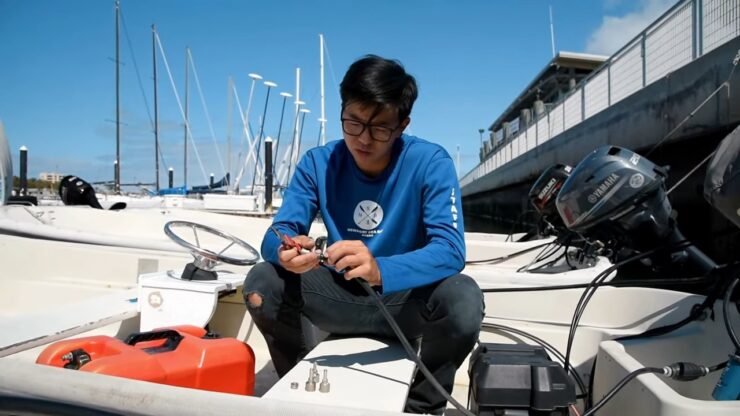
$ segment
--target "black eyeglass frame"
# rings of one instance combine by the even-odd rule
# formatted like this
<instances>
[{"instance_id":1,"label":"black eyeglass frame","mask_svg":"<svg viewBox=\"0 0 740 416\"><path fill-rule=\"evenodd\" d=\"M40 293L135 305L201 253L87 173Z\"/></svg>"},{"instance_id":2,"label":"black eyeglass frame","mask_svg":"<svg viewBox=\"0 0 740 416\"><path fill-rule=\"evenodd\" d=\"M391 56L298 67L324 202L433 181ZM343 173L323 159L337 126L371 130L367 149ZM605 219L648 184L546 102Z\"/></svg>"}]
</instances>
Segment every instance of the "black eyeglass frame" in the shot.
<instances>
[{"instance_id":1,"label":"black eyeglass frame","mask_svg":"<svg viewBox=\"0 0 740 416\"><path fill-rule=\"evenodd\" d=\"M369 134L371 139L376 141L385 143L390 141L394 132L400 128L403 123L399 123L395 128L392 128L380 125L376 125L368 123L364 123L358 120L350 118L340 118L343 132L351 136L355 137L359 137L365 130L369 128ZM355 134L348 132L345 126L345 122L351 122L356 123L362 126L362 128L359 133ZM373 132L373 128L388 130L389 131L387 140L382 140L374 137Z\"/></svg>"}]
</instances>

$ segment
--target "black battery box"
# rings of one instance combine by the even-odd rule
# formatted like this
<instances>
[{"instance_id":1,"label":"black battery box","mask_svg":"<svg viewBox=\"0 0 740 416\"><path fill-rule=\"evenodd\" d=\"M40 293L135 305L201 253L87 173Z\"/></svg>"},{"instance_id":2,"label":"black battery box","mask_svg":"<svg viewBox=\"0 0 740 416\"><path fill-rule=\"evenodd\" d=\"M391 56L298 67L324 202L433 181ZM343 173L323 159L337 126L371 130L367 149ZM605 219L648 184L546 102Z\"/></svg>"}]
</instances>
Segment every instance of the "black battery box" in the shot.
<instances>
[{"instance_id":1,"label":"black battery box","mask_svg":"<svg viewBox=\"0 0 740 416\"><path fill-rule=\"evenodd\" d=\"M543 347L530 345L514 344L482 343L471 355L469 368L471 412L480 416L546 416L568 415L568 405L576 403L575 385L565 372L561 365L551 360Z\"/></svg>"}]
</instances>

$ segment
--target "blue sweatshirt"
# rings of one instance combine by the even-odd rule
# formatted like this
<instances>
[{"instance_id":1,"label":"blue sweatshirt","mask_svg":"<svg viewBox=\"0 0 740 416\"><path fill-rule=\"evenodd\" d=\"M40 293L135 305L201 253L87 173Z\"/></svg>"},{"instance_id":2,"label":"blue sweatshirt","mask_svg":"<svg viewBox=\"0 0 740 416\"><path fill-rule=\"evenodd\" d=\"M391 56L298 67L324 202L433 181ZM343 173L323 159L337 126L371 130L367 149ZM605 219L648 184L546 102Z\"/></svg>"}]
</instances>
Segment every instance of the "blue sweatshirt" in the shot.
<instances>
[{"instance_id":1,"label":"blue sweatshirt","mask_svg":"<svg viewBox=\"0 0 740 416\"><path fill-rule=\"evenodd\" d=\"M272 223L288 236L308 235L310 226L319 210L328 232L328 246L339 240L362 240L375 257L381 274L383 292L388 293L426 285L458 273L463 269L465 257L464 229L459 187L453 162L448 153L440 146L412 136L402 135L394 144L390 163L378 177L370 178L361 172L343 141L335 141L310 150L303 156L285 193L282 205ZM277 253L280 241L269 229L260 248L264 259L274 264L279 264Z\"/></svg>"}]
</instances>

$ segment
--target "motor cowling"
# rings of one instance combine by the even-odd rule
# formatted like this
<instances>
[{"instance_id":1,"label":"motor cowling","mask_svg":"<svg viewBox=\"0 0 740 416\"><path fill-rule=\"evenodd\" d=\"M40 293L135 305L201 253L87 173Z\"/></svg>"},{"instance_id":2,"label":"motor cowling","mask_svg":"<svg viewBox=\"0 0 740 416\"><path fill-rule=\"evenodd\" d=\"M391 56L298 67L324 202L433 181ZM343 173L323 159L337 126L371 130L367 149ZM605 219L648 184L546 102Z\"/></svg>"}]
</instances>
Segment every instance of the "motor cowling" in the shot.
<instances>
[{"instance_id":1,"label":"motor cowling","mask_svg":"<svg viewBox=\"0 0 740 416\"><path fill-rule=\"evenodd\" d=\"M614 146L603 146L587 156L575 167L570 176L563 185L556 199L556 206L566 226L573 231L584 232L599 224L609 221L618 221L627 231L639 227L646 221L653 223L658 234L664 234L670 226L669 219L671 210L665 194L664 182L666 175L664 170L638 154L627 149Z\"/></svg>"},{"instance_id":2,"label":"motor cowling","mask_svg":"<svg viewBox=\"0 0 740 416\"><path fill-rule=\"evenodd\" d=\"M67 175L60 181L59 188L59 194L62 201L65 205L84 205L99 209L103 209L96 196L93 187L83 179L73 175Z\"/></svg>"},{"instance_id":3,"label":"motor cowling","mask_svg":"<svg viewBox=\"0 0 740 416\"><path fill-rule=\"evenodd\" d=\"M544 170L540 176L535 182L529 192L528 196L531 203L540 214L544 216L558 215L556 205L556 198L563 185L569 177L572 170L571 166L560 164L556 164Z\"/></svg>"},{"instance_id":4,"label":"motor cowling","mask_svg":"<svg viewBox=\"0 0 740 416\"><path fill-rule=\"evenodd\" d=\"M704 195L708 202L738 227L740 227L740 127L738 127L721 142L708 166L704 186Z\"/></svg>"},{"instance_id":5,"label":"motor cowling","mask_svg":"<svg viewBox=\"0 0 740 416\"><path fill-rule=\"evenodd\" d=\"M564 164L555 164L544 170L539 177L534 183L528 194L529 200L536 210L540 215L540 219L537 226L537 235L543 236L552 235L561 235L563 231L567 231L557 210L556 203L556 198L560 190L572 171L572 167Z\"/></svg>"}]
</instances>

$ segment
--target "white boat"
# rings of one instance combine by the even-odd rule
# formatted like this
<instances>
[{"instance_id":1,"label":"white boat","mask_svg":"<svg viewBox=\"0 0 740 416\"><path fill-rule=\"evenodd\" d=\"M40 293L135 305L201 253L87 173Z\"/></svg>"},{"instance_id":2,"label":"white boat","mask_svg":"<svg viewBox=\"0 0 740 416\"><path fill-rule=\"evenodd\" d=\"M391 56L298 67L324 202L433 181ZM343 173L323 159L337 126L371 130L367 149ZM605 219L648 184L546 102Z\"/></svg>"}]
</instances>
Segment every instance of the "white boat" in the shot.
<instances>
[{"instance_id":1,"label":"white boat","mask_svg":"<svg viewBox=\"0 0 740 416\"><path fill-rule=\"evenodd\" d=\"M116 212L80 207L30 207L0 206L0 247L4 261L0 282L0 405L13 414L25 411L157 415L214 415L255 413L317 415L400 415L415 367L395 342L358 338L324 340L286 376L277 380L264 339L253 324L237 288L249 266L237 266L219 269L217 282L182 281L178 275L191 256L163 235L164 224L174 220L207 223L258 246L269 224L269 219L240 218L187 210L127 210ZM486 313L480 336L480 343L529 344L534 337L564 352L570 335L575 336L569 362L589 389L595 401L605 396L629 374L643 367L662 367L680 360L709 366L726 360L733 347L726 330L721 302L711 304L704 316L664 335L630 340L616 339L684 320L706 297L677 291L639 287L605 286L596 291L572 333L572 316L584 292L582 288L531 290L535 287L590 282L596 272L586 269L551 275L516 272L535 258L537 249L499 264L471 264L463 271L473 277L485 292ZM72 337L103 335L122 338L132 332L185 323L208 327L210 331L248 343L255 352L255 397L183 388L36 364L35 360L49 343ZM632 380L599 410L599 415L738 415L739 401L717 401L710 398L720 374L716 371L693 381L676 382L656 374L643 374ZM495 236L466 234L469 260L496 259L544 244L540 242L511 243ZM300 389L313 362L330 372L332 388L327 394ZM457 372L453 397L463 404L471 387L467 361ZM728 309L728 323L740 332L740 317L736 308ZM608 279L610 266L600 260L598 272ZM569 411L576 415L586 405L580 398ZM448 414L461 414L452 408Z\"/></svg>"},{"instance_id":2,"label":"white boat","mask_svg":"<svg viewBox=\"0 0 740 416\"><path fill-rule=\"evenodd\" d=\"M122 337L138 330L144 311L143 298L129 279L111 279L104 264L115 261L116 269L135 270L142 267L141 258L151 255L151 251L33 240L6 235L0 242L8 255L20 256L32 249L44 254L63 249L59 256L49 256L48 268L58 267L62 276L52 274L41 265L31 266L11 262L0 281L3 300L0 357L0 395L17 399L0 403L17 404L19 398L48 403L46 408L67 404L97 411L125 414L241 414L255 412L270 414L399 414L403 407L405 394L411 375L408 359L399 358L399 345L389 348L380 346L367 339L350 339L340 346L323 343L292 372L278 382L264 340L252 323L239 293L218 299L208 330L247 342L256 353L256 397L193 390L34 364L36 357L49 342L72 336L106 335ZM609 341L620 336L640 333L650 328L682 320L704 297L661 289L603 287L597 292L581 320L572 352L572 365L588 380L594 356L597 362L593 394L597 399L629 372L643 366L657 366L680 360L702 363L723 362L731 346L720 319L694 322L668 336L627 342ZM484 342L527 343L527 338L488 328L488 324L511 326L543 339L561 351L565 349L571 316L583 290L572 289L548 292L486 293L486 314L480 340ZM740 403L708 401L719 374L687 383L672 383L652 374L637 377L598 414L608 415L684 415L701 408L702 414L721 415L737 414ZM329 368L332 385L331 394L309 393L302 390L305 370L319 353L324 358L322 368ZM378 363L346 364L345 354L384 349L391 368L383 368ZM457 373L454 397L465 403L469 381L466 362ZM74 274L58 264L76 250L90 262L78 265ZM189 259L185 256L158 254L159 265L173 268ZM386 395L367 394L366 386L356 380L363 374L371 375L363 382L397 392ZM484 271L468 270L487 289ZM234 283L244 276L225 273L221 277ZM300 391L290 390L289 383L301 381ZM141 275L141 282L163 274L159 273ZM732 311L733 322L740 322L737 311ZM345 364L335 368L332 359ZM721 317L718 305L713 312Z\"/></svg>"}]
</instances>

